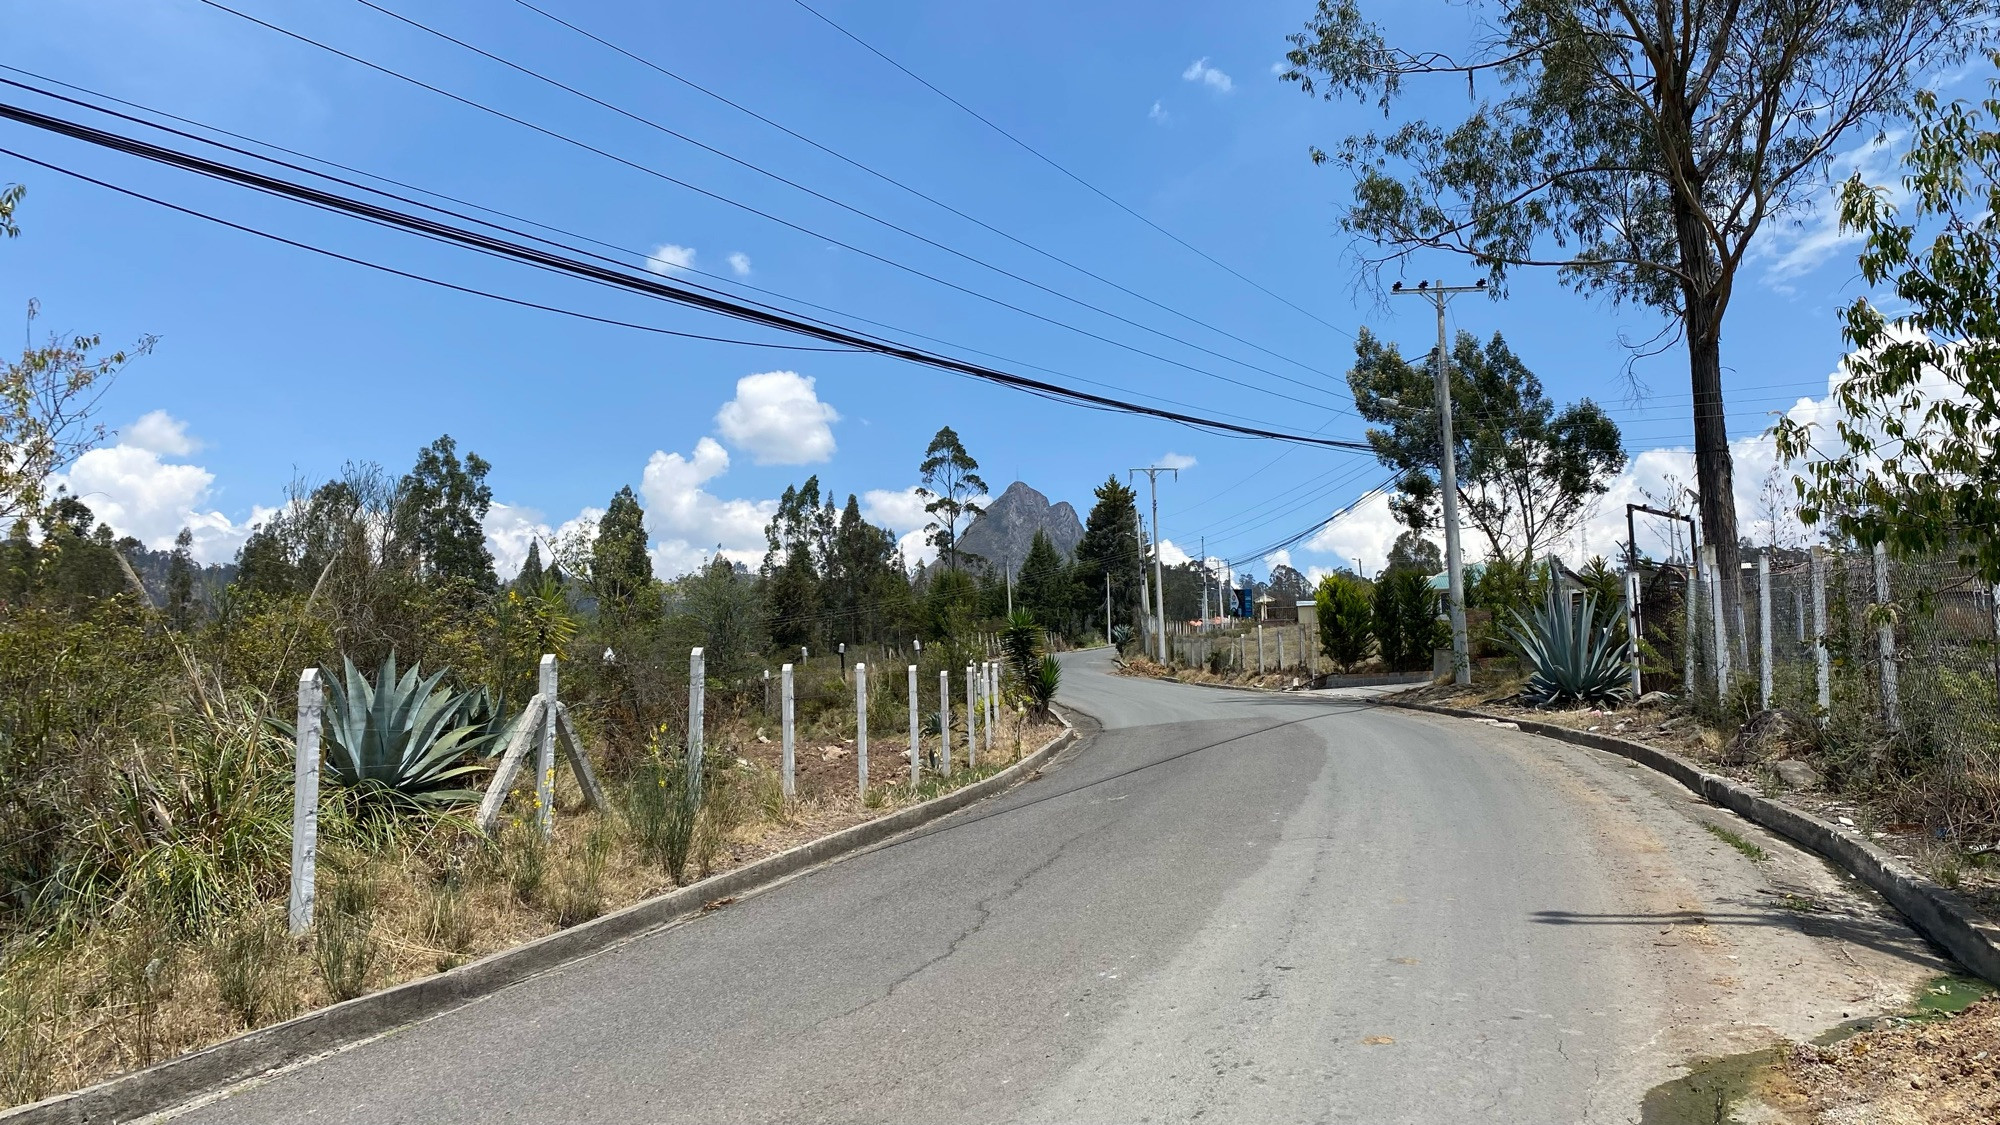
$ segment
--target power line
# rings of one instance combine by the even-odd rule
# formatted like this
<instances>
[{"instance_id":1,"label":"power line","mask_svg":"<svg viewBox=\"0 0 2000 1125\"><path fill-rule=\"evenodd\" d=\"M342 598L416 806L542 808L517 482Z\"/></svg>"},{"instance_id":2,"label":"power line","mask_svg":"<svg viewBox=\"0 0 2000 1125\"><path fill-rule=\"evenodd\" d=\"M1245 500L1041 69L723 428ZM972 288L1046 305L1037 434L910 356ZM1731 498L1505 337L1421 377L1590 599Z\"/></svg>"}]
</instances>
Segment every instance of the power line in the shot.
<instances>
[{"instance_id":1,"label":"power line","mask_svg":"<svg viewBox=\"0 0 2000 1125\"><path fill-rule=\"evenodd\" d=\"M1333 324L1252 279L1203 251L1083 178L916 73L802 0L793 0L797 5L841 34L1033 156L1120 210L1230 275L1332 331L1352 338L1352 333Z\"/></svg>"},{"instance_id":2,"label":"power line","mask_svg":"<svg viewBox=\"0 0 2000 1125\"><path fill-rule=\"evenodd\" d=\"M754 119L814 149L1019 246L1140 301L1262 353L1319 375L1331 377L1328 372L1270 349L1154 299L987 222L871 166L853 158L647 58L594 33L527 0L513 0L516 4L628 59Z\"/></svg>"},{"instance_id":3,"label":"power line","mask_svg":"<svg viewBox=\"0 0 2000 1125\"><path fill-rule=\"evenodd\" d=\"M1370 451L1365 444L1241 425L1150 407L979 365L829 325L820 324L652 277L640 277L530 246L287 181L0 102L0 116L44 130L326 210L502 258L740 320L902 360L1095 409L1154 417L1209 431L1362 452ZM39 160L33 163L64 172Z\"/></svg>"},{"instance_id":4,"label":"power line","mask_svg":"<svg viewBox=\"0 0 2000 1125\"><path fill-rule=\"evenodd\" d=\"M955 282L815 230L588 143L333 46L233 8L216 0L199 0L203 4L300 42L558 141L592 153L697 194L931 282L1067 331L1209 378L1316 409L1327 409L1326 405L1239 380L1140 348ZM772 173L556 81L378 7L384 13L628 117L877 222L977 264L986 264ZM1129 324L1206 353L1295 383L1299 382L1127 320ZM1079 301L1083 306L1120 320L1126 319ZM1016 277L1022 283L1044 289L1035 283ZM1045 291L1074 300L1054 290ZM1299 383L1317 392L1323 389Z\"/></svg>"},{"instance_id":5,"label":"power line","mask_svg":"<svg viewBox=\"0 0 2000 1125\"><path fill-rule=\"evenodd\" d=\"M0 78L0 85L10 86L131 123L143 126L254 159L437 212L520 237L531 239L616 266L626 265L622 261L549 238L508 227L504 225L386 191L287 161L278 160L264 154L185 131L38 88L28 84ZM517 216L441 193L378 175L257 139L217 128L204 123L39 75L0 63L0 68L31 77L148 113L280 152L308 161L336 168L354 175L390 184L418 194L448 201L457 205L611 250L642 261L649 257L644 252L610 243L534 220ZM873 320L754 286L730 281L717 275L690 268L690 272L746 290L782 300L886 330L893 334L911 336L957 350L973 352L1012 366L1022 366L1061 378L1083 383L1194 411L1202 408L1176 400L1112 385L1095 380L1012 359ZM614 325L654 331L646 326L611 320L527 302L528 306ZM484 291L465 289L428 277L404 273L402 276L518 304L525 303ZM716 342L735 343L795 350L816 350L843 351L852 349L814 349L791 345L762 345L747 341L737 341L715 338ZM1216 415L1256 424L1259 420L1224 411L1210 411ZM777 311L788 311L779 306L764 302L752 302L765 308ZM711 293L724 294L723 289L691 283ZM699 339L712 338L681 333ZM1324 430L1324 424L1313 433ZM372 263L357 262L366 266ZM831 323L821 319L821 323Z\"/></svg>"}]
</instances>

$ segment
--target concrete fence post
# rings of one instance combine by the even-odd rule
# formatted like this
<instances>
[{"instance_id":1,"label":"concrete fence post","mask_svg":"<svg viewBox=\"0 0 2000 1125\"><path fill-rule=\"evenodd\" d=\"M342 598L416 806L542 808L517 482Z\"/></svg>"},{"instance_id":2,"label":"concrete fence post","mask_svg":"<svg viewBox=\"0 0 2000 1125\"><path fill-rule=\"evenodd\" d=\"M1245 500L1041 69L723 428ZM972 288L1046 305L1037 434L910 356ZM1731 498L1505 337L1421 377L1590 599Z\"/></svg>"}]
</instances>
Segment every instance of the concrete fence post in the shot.
<instances>
[{"instance_id":1,"label":"concrete fence post","mask_svg":"<svg viewBox=\"0 0 2000 1125\"><path fill-rule=\"evenodd\" d=\"M557 721L555 707L558 681L557 662L554 654L543 654L538 665L539 692L543 700L541 728L536 760L536 813L537 827L544 840L548 839L553 832L554 783Z\"/></svg>"},{"instance_id":2,"label":"concrete fence post","mask_svg":"<svg viewBox=\"0 0 2000 1125\"><path fill-rule=\"evenodd\" d=\"M1276 641L1277 668L1282 672L1287 666L1285 654L1285 629L1275 629Z\"/></svg>"},{"instance_id":3,"label":"concrete fence post","mask_svg":"<svg viewBox=\"0 0 2000 1125\"><path fill-rule=\"evenodd\" d=\"M966 713L966 744L968 769L976 766L978 720L977 715L977 693L973 666L968 664L965 669Z\"/></svg>"},{"instance_id":4,"label":"concrete fence post","mask_svg":"<svg viewBox=\"0 0 2000 1125\"><path fill-rule=\"evenodd\" d=\"M1631 690L1635 700L1643 694L1643 662L1641 652L1641 622L1640 618L1641 586L1640 576L1636 566L1626 573L1626 615L1631 666Z\"/></svg>"},{"instance_id":5,"label":"concrete fence post","mask_svg":"<svg viewBox=\"0 0 2000 1125\"><path fill-rule=\"evenodd\" d=\"M1829 721L1831 701L1830 653L1828 644L1826 582L1827 557L1823 547L1815 545L1812 549L1810 575L1813 642L1816 683L1816 701L1819 723L1823 726Z\"/></svg>"},{"instance_id":6,"label":"concrete fence post","mask_svg":"<svg viewBox=\"0 0 2000 1125\"><path fill-rule=\"evenodd\" d=\"M1685 613L1683 649L1683 698L1692 701L1696 690L1696 661L1698 610L1700 574L1696 556L1691 554L1684 590L1684 605Z\"/></svg>"},{"instance_id":7,"label":"concrete fence post","mask_svg":"<svg viewBox=\"0 0 2000 1125\"><path fill-rule=\"evenodd\" d=\"M1264 625L1260 622L1256 628L1258 663L1258 670L1260 675L1266 672L1266 659L1264 639Z\"/></svg>"},{"instance_id":8,"label":"concrete fence post","mask_svg":"<svg viewBox=\"0 0 2000 1125\"><path fill-rule=\"evenodd\" d=\"M909 755L911 786L915 787L921 779L920 737L920 717L917 664L909 664L907 668Z\"/></svg>"},{"instance_id":9,"label":"concrete fence post","mask_svg":"<svg viewBox=\"0 0 2000 1125\"><path fill-rule=\"evenodd\" d=\"M289 931L294 938L304 934L312 925L315 894L317 809L321 762L320 744L323 692L317 669L309 668L301 673L298 687L295 738L295 781L289 909Z\"/></svg>"},{"instance_id":10,"label":"concrete fence post","mask_svg":"<svg viewBox=\"0 0 2000 1125\"><path fill-rule=\"evenodd\" d=\"M950 709L951 699L948 670L941 668L938 674L940 706L939 717L939 765L941 775L949 777L951 771L951 755Z\"/></svg>"},{"instance_id":11,"label":"concrete fence post","mask_svg":"<svg viewBox=\"0 0 2000 1125\"><path fill-rule=\"evenodd\" d=\"M1722 578L1717 565L1715 547L1709 545L1702 548L1703 560L1708 572L1710 589L1709 595L1712 623L1711 647L1715 661L1718 702L1726 702L1732 676L1730 647L1726 628L1721 589Z\"/></svg>"},{"instance_id":12,"label":"concrete fence post","mask_svg":"<svg viewBox=\"0 0 2000 1125\"><path fill-rule=\"evenodd\" d=\"M690 653L690 669L686 767L688 789L692 802L699 805L702 796L703 740L705 699L705 673L703 649L695 646Z\"/></svg>"},{"instance_id":13,"label":"concrete fence post","mask_svg":"<svg viewBox=\"0 0 2000 1125\"><path fill-rule=\"evenodd\" d=\"M1768 710L1772 707L1773 685L1773 658L1771 650L1773 638L1772 619L1772 599L1769 550L1758 553L1759 608L1759 658L1760 710Z\"/></svg>"},{"instance_id":14,"label":"concrete fence post","mask_svg":"<svg viewBox=\"0 0 2000 1125\"><path fill-rule=\"evenodd\" d=\"M788 802L795 797L795 786L794 665L787 663L781 667L781 786L784 797Z\"/></svg>"},{"instance_id":15,"label":"concrete fence post","mask_svg":"<svg viewBox=\"0 0 2000 1125\"><path fill-rule=\"evenodd\" d=\"M989 752L993 751L995 746L995 731L998 715L998 661L988 661L983 668L982 684L985 701L985 743Z\"/></svg>"},{"instance_id":16,"label":"concrete fence post","mask_svg":"<svg viewBox=\"0 0 2000 1125\"><path fill-rule=\"evenodd\" d=\"M866 663L858 662L854 665L854 685L857 720L856 754L858 774L858 794L865 798L868 785L868 727L867 700L868 680Z\"/></svg>"},{"instance_id":17,"label":"concrete fence post","mask_svg":"<svg viewBox=\"0 0 2000 1125\"><path fill-rule=\"evenodd\" d=\"M1895 732L1901 729L1899 709L1893 611L1885 543L1877 543L1874 547L1874 572L1879 619L1878 628L1882 699L1882 717L1888 730Z\"/></svg>"}]
</instances>

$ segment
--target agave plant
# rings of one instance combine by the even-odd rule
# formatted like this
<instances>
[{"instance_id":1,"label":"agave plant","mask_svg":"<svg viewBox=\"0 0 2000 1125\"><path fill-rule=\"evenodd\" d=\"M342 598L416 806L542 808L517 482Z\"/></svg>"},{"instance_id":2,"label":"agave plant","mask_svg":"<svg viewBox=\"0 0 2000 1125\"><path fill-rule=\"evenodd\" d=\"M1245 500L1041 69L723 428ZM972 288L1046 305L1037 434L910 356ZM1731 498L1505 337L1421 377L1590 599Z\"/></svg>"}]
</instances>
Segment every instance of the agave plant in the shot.
<instances>
[{"instance_id":1,"label":"agave plant","mask_svg":"<svg viewBox=\"0 0 2000 1125\"><path fill-rule=\"evenodd\" d=\"M1008 619L1000 634L1001 645L1009 668L1023 684L1033 684L1044 649L1044 631L1027 610L1016 610Z\"/></svg>"},{"instance_id":2,"label":"agave plant","mask_svg":"<svg viewBox=\"0 0 2000 1125\"><path fill-rule=\"evenodd\" d=\"M1630 697L1629 644L1615 624L1598 624L1594 594L1583 597L1581 608L1573 609L1569 598L1553 588L1531 621L1516 613L1507 630L1518 653L1534 669L1521 697L1535 707L1611 704Z\"/></svg>"},{"instance_id":3,"label":"agave plant","mask_svg":"<svg viewBox=\"0 0 2000 1125\"><path fill-rule=\"evenodd\" d=\"M1050 713L1050 707L1059 688L1061 677L1061 665L1053 656L1043 655L1034 670L1034 674L1026 679L1025 686L1031 702L1033 715L1038 719L1046 719Z\"/></svg>"},{"instance_id":4,"label":"agave plant","mask_svg":"<svg viewBox=\"0 0 2000 1125\"><path fill-rule=\"evenodd\" d=\"M484 750L505 728L498 722L467 721L471 693L456 693L438 687L445 674L442 670L425 679L416 665L399 676L393 651L383 662L373 685L344 657L345 681L329 677L330 706L326 720L326 768L335 783L361 790L363 794L424 805L442 805L477 800L480 794L453 784L483 767L464 763L460 760Z\"/></svg>"},{"instance_id":5,"label":"agave plant","mask_svg":"<svg viewBox=\"0 0 2000 1125\"><path fill-rule=\"evenodd\" d=\"M505 747L523 713L508 714L505 705L505 694L482 685L459 695L458 710L449 727L468 726L477 728L480 749L484 757L491 758L499 754Z\"/></svg>"}]
</instances>

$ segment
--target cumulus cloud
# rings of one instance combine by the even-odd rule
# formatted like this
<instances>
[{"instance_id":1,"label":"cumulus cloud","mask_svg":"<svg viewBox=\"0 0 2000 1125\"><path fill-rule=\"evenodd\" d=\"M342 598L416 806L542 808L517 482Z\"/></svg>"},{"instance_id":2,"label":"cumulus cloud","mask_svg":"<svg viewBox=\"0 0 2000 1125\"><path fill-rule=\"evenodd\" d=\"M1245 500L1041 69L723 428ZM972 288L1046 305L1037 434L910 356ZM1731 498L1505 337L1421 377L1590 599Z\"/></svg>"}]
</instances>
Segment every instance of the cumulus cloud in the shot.
<instances>
[{"instance_id":1,"label":"cumulus cloud","mask_svg":"<svg viewBox=\"0 0 2000 1125\"><path fill-rule=\"evenodd\" d=\"M786 370L747 375L738 381L735 398L724 404L715 418L720 434L732 444L749 451L757 463L793 465L827 461L837 448L830 426L841 417L833 407L817 398L814 379Z\"/></svg>"},{"instance_id":2,"label":"cumulus cloud","mask_svg":"<svg viewBox=\"0 0 2000 1125\"><path fill-rule=\"evenodd\" d=\"M1183 80L1200 83L1220 93L1229 93L1233 88L1233 81L1227 74L1209 65L1208 57L1202 57L1189 65L1182 73Z\"/></svg>"},{"instance_id":3,"label":"cumulus cloud","mask_svg":"<svg viewBox=\"0 0 2000 1125\"><path fill-rule=\"evenodd\" d=\"M1169 112L1165 110L1161 102L1156 100L1152 105L1148 113L1148 118L1156 123L1165 124L1170 118Z\"/></svg>"},{"instance_id":4,"label":"cumulus cloud","mask_svg":"<svg viewBox=\"0 0 2000 1125\"><path fill-rule=\"evenodd\" d=\"M655 248L646 260L646 269L657 274L666 275L693 268L696 252L693 248L667 243Z\"/></svg>"},{"instance_id":5,"label":"cumulus cloud","mask_svg":"<svg viewBox=\"0 0 2000 1125\"><path fill-rule=\"evenodd\" d=\"M1290 68L1290 64L1284 60L1279 60L1271 64L1269 68L1269 73L1274 77L1284 75Z\"/></svg>"},{"instance_id":6,"label":"cumulus cloud","mask_svg":"<svg viewBox=\"0 0 2000 1125\"><path fill-rule=\"evenodd\" d=\"M752 272L751 260L747 254L739 251L729 254L726 260L733 273L738 277L746 277Z\"/></svg>"},{"instance_id":7,"label":"cumulus cloud","mask_svg":"<svg viewBox=\"0 0 2000 1125\"><path fill-rule=\"evenodd\" d=\"M1166 566L1177 566L1187 563L1192 558L1189 554L1174 544L1172 540L1163 537L1159 542L1159 557L1162 564Z\"/></svg>"},{"instance_id":8,"label":"cumulus cloud","mask_svg":"<svg viewBox=\"0 0 2000 1125\"><path fill-rule=\"evenodd\" d=\"M1171 469L1182 470L1193 468L1197 464L1197 460L1194 456L1179 454L1171 451L1156 459L1153 463L1158 466Z\"/></svg>"},{"instance_id":9,"label":"cumulus cloud","mask_svg":"<svg viewBox=\"0 0 2000 1125\"><path fill-rule=\"evenodd\" d=\"M929 499L919 493L919 487L914 485L901 490L871 489L861 496L862 515L870 522L899 533L919 531L930 521L930 514L924 509Z\"/></svg>"},{"instance_id":10,"label":"cumulus cloud","mask_svg":"<svg viewBox=\"0 0 2000 1125\"><path fill-rule=\"evenodd\" d=\"M644 471L640 490L646 510L647 527L657 539L653 548L656 565L663 577L687 572L720 547L730 559L752 565L760 561L766 548L764 529L778 507L775 500L720 499L702 487L728 470L729 453L712 438L702 437L688 457L676 452L654 451Z\"/></svg>"},{"instance_id":11,"label":"cumulus cloud","mask_svg":"<svg viewBox=\"0 0 2000 1125\"><path fill-rule=\"evenodd\" d=\"M1292 556L1289 550L1281 549L1266 556L1264 560L1269 568L1274 570L1279 567L1289 567L1293 566Z\"/></svg>"},{"instance_id":12,"label":"cumulus cloud","mask_svg":"<svg viewBox=\"0 0 2000 1125\"><path fill-rule=\"evenodd\" d=\"M1359 567L1365 573L1375 573L1385 566L1389 551L1404 526L1390 511L1386 493L1368 497L1351 511L1318 532L1304 544L1304 550L1317 554L1333 556L1333 567ZM1307 573L1315 580L1329 568L1314 568Z\"/></svg>"},{"instance_id":13,"label":"cumulus cloud","mask_svg":"<svg viewBox=\"0 0 2000 1125\"><path fill-rule=\"evenodd\" d=\"M174 418L163 410L154 410L142 416L118 435L123 444L165 456L186 456L198 451L202 444L188 435L185 422Z\"/></svg>"},{"instance_id":14,"label":"cumulus cloud","mask_svg":"<svg viewBox=\"0 0 2000 1125\"><path fill-rule=\"evenodd\" d=\"M150 412L125 429L117 444L86 451L64 473L51 476L49 485L65 487L117 533L130 536L155 549L170 549L179 530L186 526L194 536L191 552L199 563L229 562L255 523L269 517L271 509L255 508L249 520L239 523L208 506L215 474L198 465L170 462L163 458L184 456L200 448L200 443L186 433L186 423L160 411Z\"/></svg>"}]
</instances>

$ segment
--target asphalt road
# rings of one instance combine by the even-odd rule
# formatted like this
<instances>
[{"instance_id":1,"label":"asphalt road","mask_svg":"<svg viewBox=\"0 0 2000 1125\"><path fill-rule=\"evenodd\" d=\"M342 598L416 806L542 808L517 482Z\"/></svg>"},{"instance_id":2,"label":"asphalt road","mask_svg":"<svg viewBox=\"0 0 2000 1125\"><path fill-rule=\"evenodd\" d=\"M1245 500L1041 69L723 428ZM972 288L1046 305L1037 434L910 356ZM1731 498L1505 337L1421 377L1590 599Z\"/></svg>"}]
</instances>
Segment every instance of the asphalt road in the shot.
<instances>
[{"instance_id":1,"label":"asphalt road","mask_svg":"<svg viewBox=\"0 0 2000 1125\"><path fill-rule=\"evenodd\" d=\"M900 840L394 1034L254 1083L176 1116L199 1123L790 1122L1635 1122L1644 1092L1693 1056L1727 1053L1892 1006L1938 964L1900 923L1821 865L1619 759L1512 732L1328 697L1255 695L1110 676L1104 653L1069 655L1063 699L1103 728L1035 781ZM1724 823L1772 852L1754 863L1701 826Z\"/></svg>"}]
</instances>

